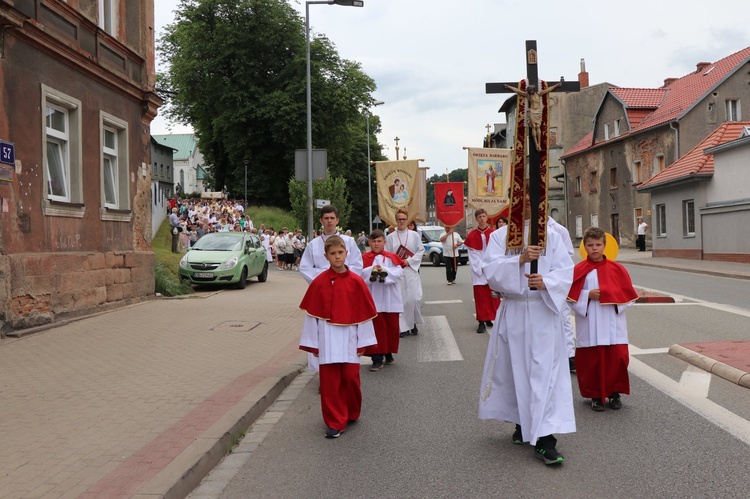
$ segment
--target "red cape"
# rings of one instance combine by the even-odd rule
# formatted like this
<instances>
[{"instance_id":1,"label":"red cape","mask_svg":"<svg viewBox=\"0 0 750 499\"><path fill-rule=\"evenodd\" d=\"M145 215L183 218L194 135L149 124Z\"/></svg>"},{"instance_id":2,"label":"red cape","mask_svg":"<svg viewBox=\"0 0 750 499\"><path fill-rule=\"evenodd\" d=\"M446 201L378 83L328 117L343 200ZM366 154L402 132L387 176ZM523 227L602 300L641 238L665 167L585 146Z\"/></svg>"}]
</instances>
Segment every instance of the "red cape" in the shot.
<instances>
[{"instance_id":1,"label":"red cape","mask_svg":"<svg viewBox=\"0 0 750 499\"><path fill-rule=\"evenodd\" d=\"M472 249L482 251L487 245L490 235L495 230L488 226L483 233L479 228L470 231L465 240L464 243L466 246ZM482 238L484 236L484 243L483 245Z\"/></svg>"},{"instance_id":2,"label":"red cape","mask_svg":"<svg viewBox=\"0 0 750 499\"><path fill-rule=\"evenodd\" d=\"M575 266L572 286L568 295L568 300L574 302L578 301L587 274L593 270L597 270L600 293L600 303L606 305L611 304L622 305L633 301L638 298L627 270L617 262L607 260L605 256L601 262L594 262L587 258Z\"/></svg>"},{"instance_id":3,"label":"red cape","mask_svg":"<svg viewBox=\"0 0 750 499\"><path fill-rule=\"evenodd\" d=\"M348 270L339 274L328 268L311 282L299 308L306 311L310 316L325 320L332 325L354 325L363 323L374 318L377 314L376 308L371 295L363 280L357 275Z\"/></svg>"},{"instance_id":4,"label":"red cape","mask_svg":"<svg viewBox=\"0 0 750 499\"><path fill-rule=\"evenodd\" d=\"M402 266L403 260L395 254L389 252L383 251L380 253L375 253L371 251L362 254L363 262L363 267L368 267L372 266L375 256L380 255L390 259L394 264L400 267Z\"/></svg>"}]
</instances>

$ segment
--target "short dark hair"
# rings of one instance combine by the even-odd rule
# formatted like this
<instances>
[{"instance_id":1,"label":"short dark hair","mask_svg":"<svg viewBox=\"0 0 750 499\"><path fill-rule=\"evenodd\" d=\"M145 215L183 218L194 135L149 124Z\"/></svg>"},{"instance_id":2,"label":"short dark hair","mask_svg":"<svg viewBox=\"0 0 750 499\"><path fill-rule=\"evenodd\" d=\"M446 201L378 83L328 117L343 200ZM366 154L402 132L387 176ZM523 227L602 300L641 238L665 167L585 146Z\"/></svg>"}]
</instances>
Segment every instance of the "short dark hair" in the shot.
<instances>
[{"instance_id":1,"label":"short dark hair","mask_svg":"<svg viewBox=\"0 0 750 499\"><path fill-rule=\"evenodd\" d=\"M476 209L474 216L475 214L475 218L479 215L483 214L487 214L486 210L481 208L477 210Z\"/></svg>"},{"instance_id":2,"label":"short dark hair","mask_svg":"<svg viewBox=\"0 0 750 499\"><path fill-rule=\"evenodd\" d=\"M321 217L324 215L328 213L332 213L338 218L339 218L339 214L337 209L335 206L331 205L325 205L321 210Z\"/></svg>"},{"instance_id":3,"label":"short dark hair","mask_svg":"<svg viewBox=\"0 0 750 499\"><path fill-rule=\"evenodd\" d=\"M385 238L385 235L383 231L379 229L374 229L370 234L368 238L370 240L372 240L380 238Z\"/></svg>"}]
</instances>

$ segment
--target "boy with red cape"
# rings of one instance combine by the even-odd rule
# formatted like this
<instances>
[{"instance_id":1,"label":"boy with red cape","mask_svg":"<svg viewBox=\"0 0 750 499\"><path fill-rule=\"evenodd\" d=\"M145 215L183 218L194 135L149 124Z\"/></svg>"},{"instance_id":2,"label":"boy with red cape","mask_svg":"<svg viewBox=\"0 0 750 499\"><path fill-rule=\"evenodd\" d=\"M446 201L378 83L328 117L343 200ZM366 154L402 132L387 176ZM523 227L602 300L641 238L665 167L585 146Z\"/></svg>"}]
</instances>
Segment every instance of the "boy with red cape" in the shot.
<instances>
[{"instance_id":1,"label":"boy with red cape","mask_svg":"<svg viewBox=\"0 0 750 499\"><path fill-rule=\"evenodd\" d=\"M311 283L300 305L307 313L305 319L299 348L316 356L319 360L321 406L324 421L327 427L326 438L338 438L346 428L348 423L356 422L360 416L362 398L359 373L360 367L359 356L363 354L366 348L377 343L372 321L378 313L370 293L361 277L348 269L345 264L347 253L346 243L338 236L330 236L325 242L325 255L331 267L323 271Z\"/></svg>"},{"instance_id":2,"label":"boy with red cape","mask_svg":"<svg viewBox=\"0 0 750 499\"><path fill-rule=\"evenodd\" d=\"M399 314L404 310L401 292L401 287L399 282L403 276L403 260L395 254L384 251L386 240L383 230L375 229L369 236L370 251L362 254L363 262L362 277L373 298L378 314L373 323L378 344L368 347L364 355L371 356L373 363L369 370L375 372L381 370L384 365L390 365L395 362L393 354L398 353L400 329L399 324Z\"/></svg>"},{"instance_id":3,"label":"boy with red cape","mask_svg":"<svg viewBox=\"0 0 750 499\"><path fill-rule=\"evenodd\" d=\"M606 233L598 227L590 227L585 231L583 239L587 259L575 265L573 283L567 297L576 316L576 341L575 362L581 396L592 399L592 410L600 412L605 410L604 399L609 398L609 407L616 410L622 408L621 393L630 394L630 388L627 368L629 363L627 324L624 312L638 297L627 271L622 265L606 258L604 251L606 244Z\"/></svg>"}]
</instances>

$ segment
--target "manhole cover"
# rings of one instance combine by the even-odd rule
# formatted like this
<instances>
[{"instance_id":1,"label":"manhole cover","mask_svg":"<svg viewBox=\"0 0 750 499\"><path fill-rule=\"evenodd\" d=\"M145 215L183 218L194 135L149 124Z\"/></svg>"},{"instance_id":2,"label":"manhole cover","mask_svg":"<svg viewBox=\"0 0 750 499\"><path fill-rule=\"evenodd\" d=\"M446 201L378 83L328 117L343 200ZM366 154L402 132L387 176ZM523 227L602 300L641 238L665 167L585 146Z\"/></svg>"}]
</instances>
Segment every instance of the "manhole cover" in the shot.
<instances>
[{"instance_id":1,"label":"manhole cover","mask_svg":"<svg viewBox=\"0 0 750 499\"><path fill-rule=\"evenodd\" d=\"M212 329L212 331L223 332L247 332L251 331L257 327L261 324L261 322L251 321L228 321L223 323L222 323Z\"/></svg>"}]
</instances>

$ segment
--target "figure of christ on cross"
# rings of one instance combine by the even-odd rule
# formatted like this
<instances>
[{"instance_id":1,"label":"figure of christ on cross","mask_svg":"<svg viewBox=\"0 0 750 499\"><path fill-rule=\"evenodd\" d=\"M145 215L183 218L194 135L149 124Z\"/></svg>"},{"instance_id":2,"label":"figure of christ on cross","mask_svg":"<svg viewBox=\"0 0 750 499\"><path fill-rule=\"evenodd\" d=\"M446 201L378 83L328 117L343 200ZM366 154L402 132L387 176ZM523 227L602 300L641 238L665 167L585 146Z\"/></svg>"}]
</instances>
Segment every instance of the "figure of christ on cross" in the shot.
<instances>
[{"instance_id":1,"label":"figure of christ on cross","mask_svg":"<svg viewBox=\"0 0 750 499\"><path fill-rule=\"evenodd\" d=\"M558 82L544 90L537 92L535 85L529 85L526 92L507 84L503 84L505 88L527 99L528 103L528 110L531 132L536 150L541 152L541 124L543 111L542 106L542 96L560 87L562 83Z\"/></svg>"}]
</instances>

